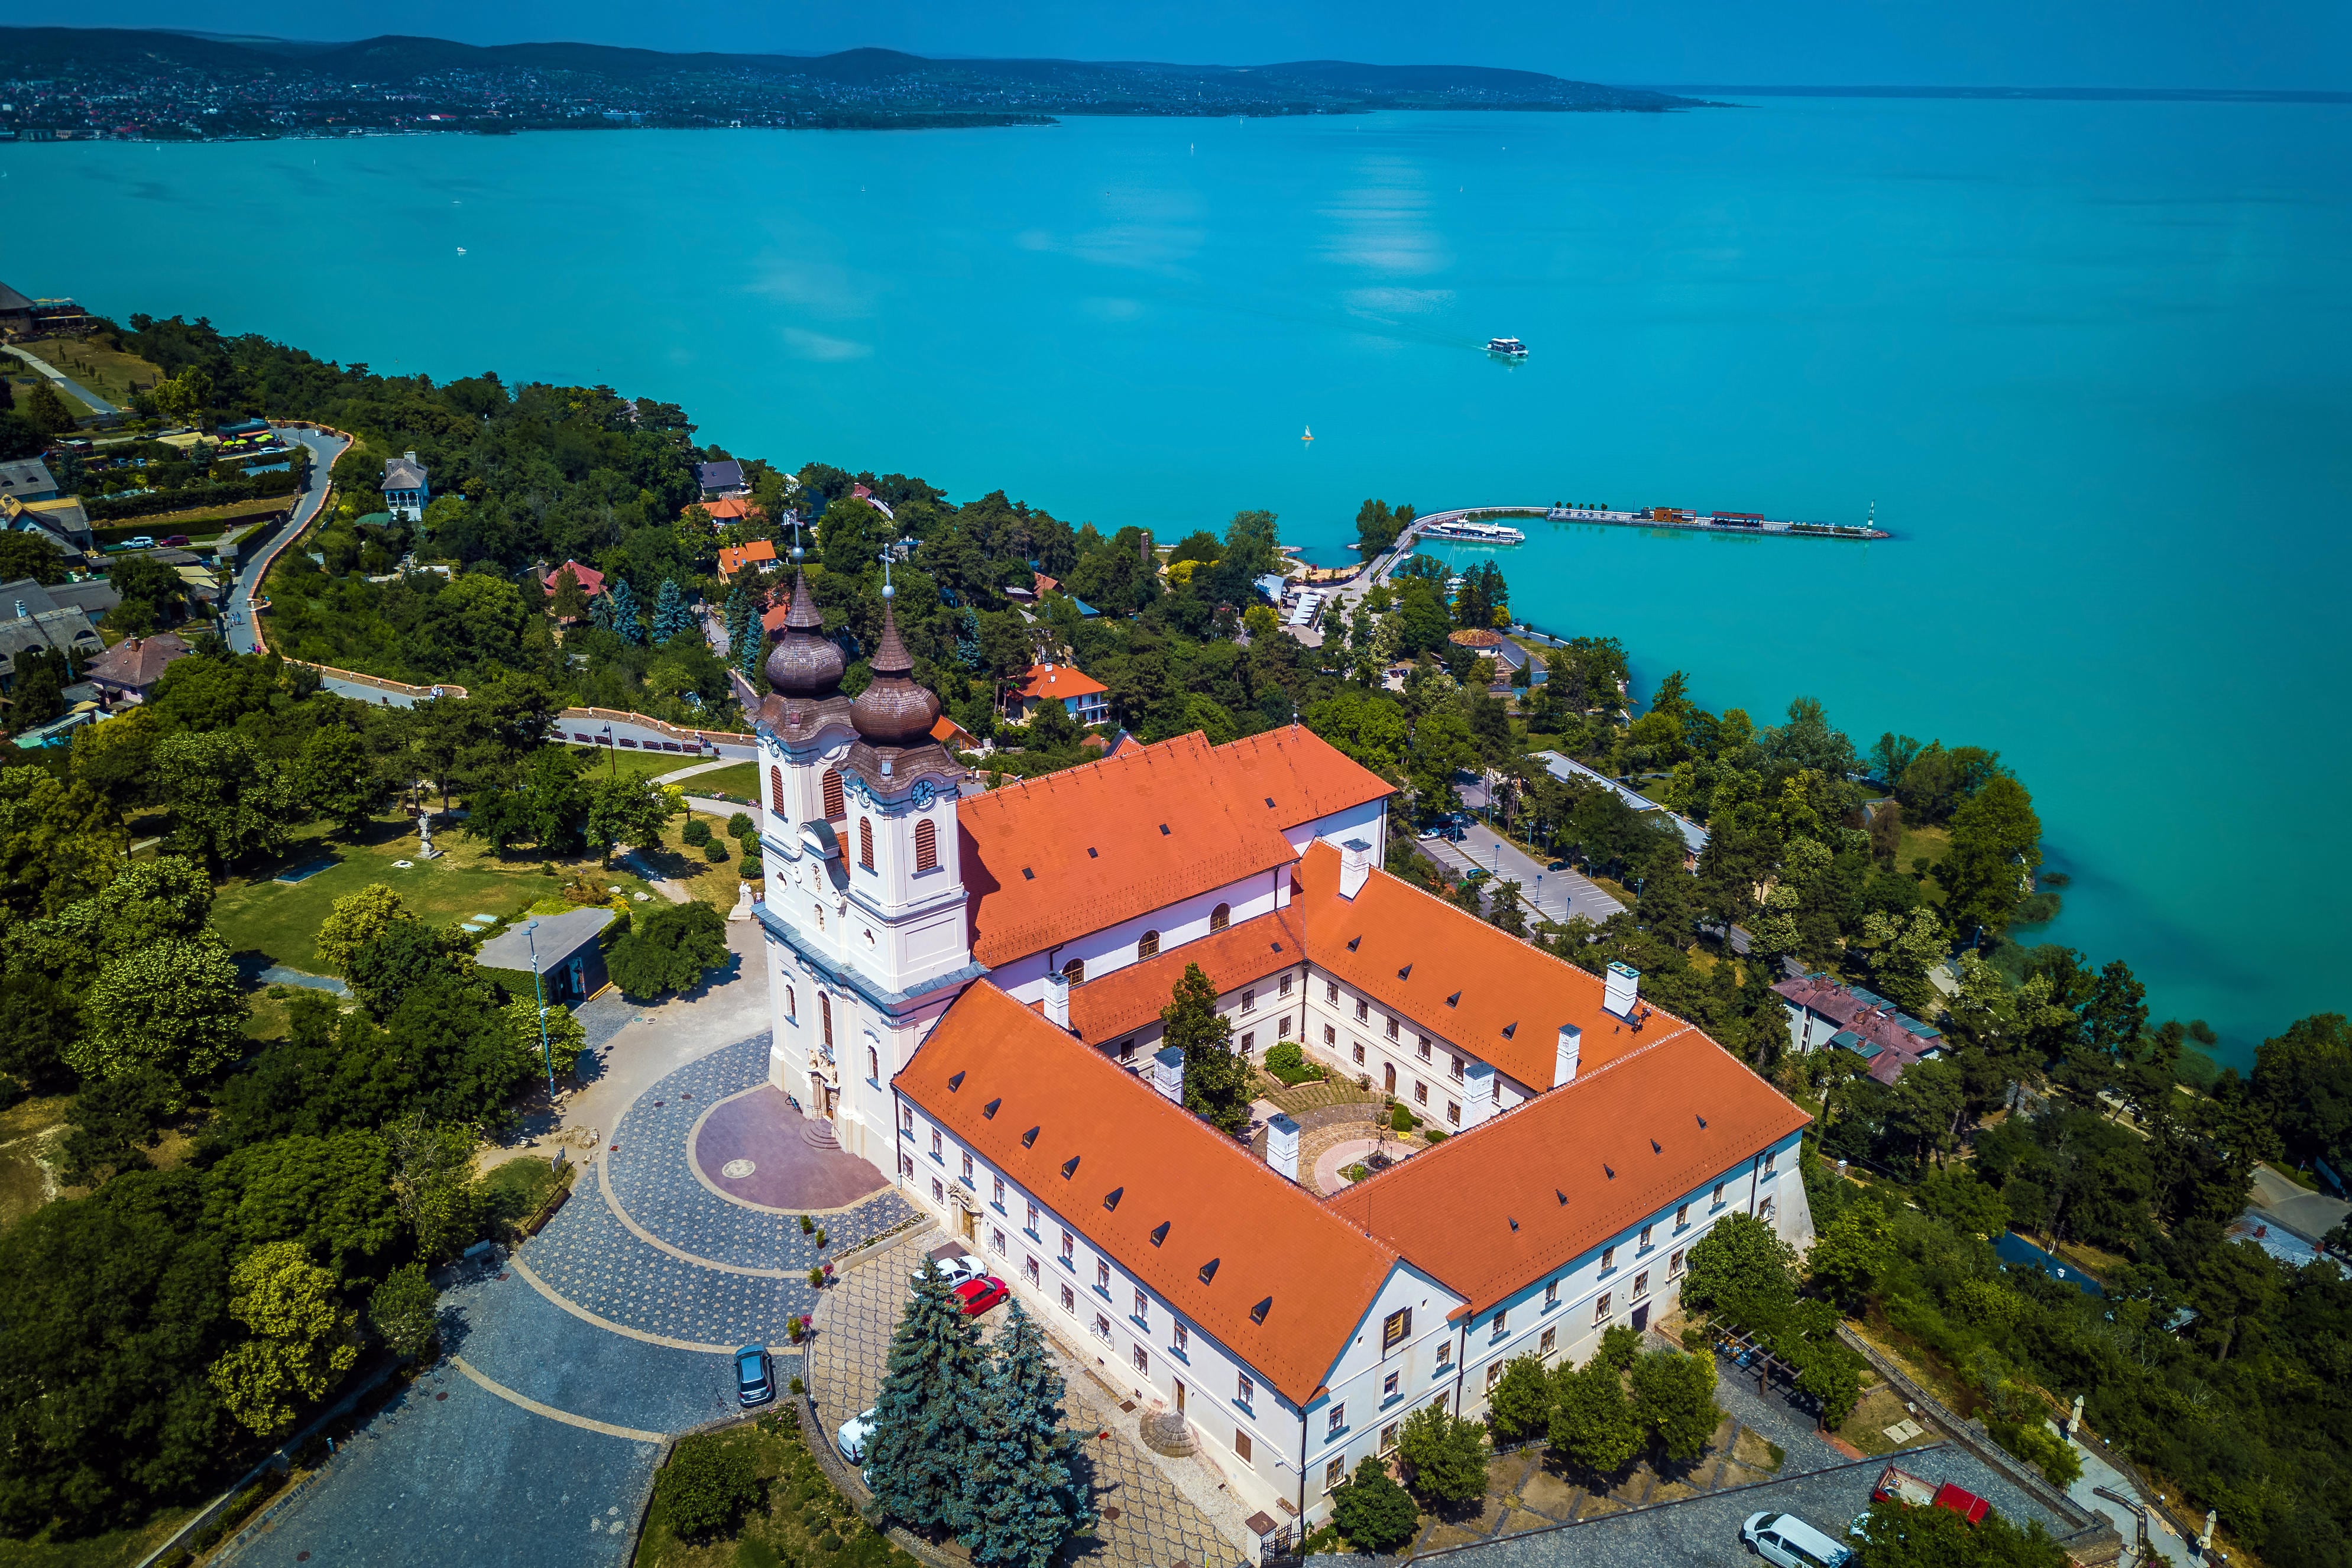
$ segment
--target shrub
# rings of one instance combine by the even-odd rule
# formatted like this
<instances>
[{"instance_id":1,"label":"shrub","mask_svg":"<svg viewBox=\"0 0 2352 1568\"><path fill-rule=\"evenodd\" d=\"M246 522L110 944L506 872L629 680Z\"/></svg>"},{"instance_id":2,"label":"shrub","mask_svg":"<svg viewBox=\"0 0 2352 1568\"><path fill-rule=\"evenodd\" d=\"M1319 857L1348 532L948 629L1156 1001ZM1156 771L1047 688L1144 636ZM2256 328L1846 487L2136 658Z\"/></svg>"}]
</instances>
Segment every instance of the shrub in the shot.
<instances>
[{"instance_id":1,"label":"shrub","mask_svg":"<svg viewBox=\"0 0 2352 1568\"><path fill-rule=\"evenodd\" d=\"M799 1227L803 1235L813 1235L816 1227L814 1222L807 1215L803 1215L798 1217Z\"/></svg>"},{"instance_id":2,"label":"shrub","mask_svg":"<svg viewBox=\"0 0 2352 1568\"><path fill-rule=\"evenodd\" d=\"M1292 1086L1323 1078L1326 1072L1318 1066L1307 1062L1302 1048L1294 1041L1281 1041L1268 1049L1265 1058L1265 1069L1286 1085Z\"/></svg>"},{"instance_id":3,"label":"shrub","mask_svg":"<svg viewBox=\"0 0 2352 1568\"><path fill-rule=\"evenodd\" d=\"M1333 1520L1346 1538L1362 1552L1385 1552L1411 1540L1418 1525L1418 1511L1411 1498L1388 1474L1381 1461L1369 1455L1360 1462L1349 1483L1335 1494Z\"/></svg>"},{"instance_id":4,"label":"shrub","mask_svg":"<svg viewBox=\"0 0 2352 1568\"><path fill-rule=\"evenodd\" d=\"M746 813L739 811L731 815L726 823L726 831L729 837L739 840L756 836L757 828L753 819Z\"/></svg>"},{"instance_id":5,"label":"shrub","mask_svg":"<svg viewBox=\"0 0 2352 1568\"><path fill-rule=\"evenodd\" d=\"M756 880L764 876L764 865L762 858L756 854L746 854L738 864L739 877L746 880Z\"/></svg>"},{"instance_id":6,"label":"shrub","mask_svg":"<svg viewBox=\"0 0 2352 1568\"><path fill-rule=\"evenodd\" d=\"M705 819L698 816L690 818L682 830L682 839L688 846L701 847L709 844L714 837L709 825Z\"/></svg>"},{"instance_id":7,"label":"shrub","mask_svg":"<svg viewBox=\"0 0 2352 1568\"><path fill-rule=\"evenodd\" d=\"M824 1270L820 1268L813 1268L808 1270L807 1281L812 1289L821 1289L824 1282Z\"/></svg>"},{"instance_id":8,"label":"shrub","mask_svg":"<svg viewBox=\"0 0 2352 1568\"><path fill-rule=\"evenodd\" d=\"M708 1540L733 1531L744 1511L758 1501L759 1487L750 1453L709 1435L682 1439L657 1482L656 1500L665 1510L673 1531L683 1539Z\"/></svg>"},{"instance_id":9,"label":"shrub","mask_svg":"<svg viewBox=\"0 0 2352 1568\"><path fill-rule=\"evenodd\" d=\"M842 1547L842 1542L839 1536L829 1528L816 1538L815 1544L818 1549L828 1552L836 1552Z\"/></svg>"},{"instance_id":10,"label":"shrub","mask_svg":"<svg viewBox=\"0 0 2352 1568\"><path fill-rule=\"evenodd\" d=\"M1414 1123L1413 1116L1402 1104L1391 1108L1390 1118L1390 1124L1391 1131L1402 1133L1409 1131Z\"/></svg>"},{"instance_id":11,"label":"shrub","mask_svg":"<svg viewBox=\"0 0 2352 1568\"><path fill-rule=\"evenodd\" d=\"M790 1379L789 1391L795 1395L800 1395L805 1394L805 1386L803 1380L800 1376L796 1375Z\"/></svg>"},{"instance_id":12,"label":"shrub","mask_svg":"<svg viewBox=\"0 0 2352 1568\"><path fill-rule=\"evenodd\" d=\"M710 906L693 900L646 914L612 949L607 966L610 976L626 996L646 997L693 988L706 973L728 960L724 918Z\"/></svg>"},{"instance_id":13,"label":"shrub","mask_svg":"<svg viewBox=\"0 0 2352 1568\"><path fill-rule=\"evenodd\" d=\"M723 863L736 852L727 843L712 837L702 846L706 859L714 864Z\"/></svg>"}]
</instances>

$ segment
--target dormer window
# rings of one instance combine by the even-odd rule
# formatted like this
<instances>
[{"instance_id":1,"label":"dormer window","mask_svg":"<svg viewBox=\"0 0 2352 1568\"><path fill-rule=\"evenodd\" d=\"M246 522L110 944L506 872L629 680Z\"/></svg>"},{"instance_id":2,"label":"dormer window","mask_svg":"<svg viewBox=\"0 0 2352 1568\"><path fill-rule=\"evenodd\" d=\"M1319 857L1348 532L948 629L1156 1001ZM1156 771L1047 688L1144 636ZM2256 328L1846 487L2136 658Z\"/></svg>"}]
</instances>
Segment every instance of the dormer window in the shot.
<instances>
[{"instance_id":1,"label":"dormer window","mask_svg":"<svg viewBox=\"0 0 2352 1568\"><path fill-rule=\"evenodd\" d=\"M1222 931L1230 926L1230 908L1228 904L1221 903L1213 909L1210 915L1209 929L1212 933Z\"/></svg>"},{"instance_id":2,"label":"dormer window","mask_svg":"<svg viewBox=\"0 0 2352 1568\"><path fill-rule=\"evenodd\" d=\"M1138 941L1137 955L1139 962L1157 955L1160 951L1160 933L1156 931L1146 931Z\"/></svg>"}]
</instances>

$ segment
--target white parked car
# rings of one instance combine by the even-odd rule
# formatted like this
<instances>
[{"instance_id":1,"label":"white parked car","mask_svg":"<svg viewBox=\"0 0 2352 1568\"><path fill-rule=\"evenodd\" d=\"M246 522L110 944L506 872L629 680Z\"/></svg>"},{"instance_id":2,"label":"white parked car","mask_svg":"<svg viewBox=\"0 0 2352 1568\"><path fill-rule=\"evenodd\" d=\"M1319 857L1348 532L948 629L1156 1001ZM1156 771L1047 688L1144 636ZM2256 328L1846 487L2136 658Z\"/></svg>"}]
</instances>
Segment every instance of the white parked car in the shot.
<instances>
[{"instance_id":1,"label":"white parked car","mask_svg":"<svg viewBox=\"0 0 2352 1568\"><path fill-rule=\"evenodd\" d=\"M1749 1516L1742 1530L1742 1538L1760 1557L1780 1568L1844 1568L1853 1555L1849 1549L1793 1514L1761 1512Z\"/></svg>"},{"instance_id":2,"label":"white parked car","mask_svg":"<svg viewBox=\"0 0 2352 1568\"><path fill-rule=\"evenodd\" d=\"M875 1428L877 1409L869 1409L843 1424L837 1434L837 1447L844 1458L853 1464L862 1465L866 1442Z\"/></svg>"},{"instance_id":3,"label":"white parked car","mask_svg":"<svg viewBox=\"0 0 2352 1568\"><path fill-rule=\"evenodd\" d=\"M981 1261L969 1253L961 1253L951 1258L932 1260L944 1277L950 1289L971 1279L980 1278L983 1272ZM924 1273L919 1266L910 1275L910 1283L919 1283Z\"/></svg>"}]
</instances>

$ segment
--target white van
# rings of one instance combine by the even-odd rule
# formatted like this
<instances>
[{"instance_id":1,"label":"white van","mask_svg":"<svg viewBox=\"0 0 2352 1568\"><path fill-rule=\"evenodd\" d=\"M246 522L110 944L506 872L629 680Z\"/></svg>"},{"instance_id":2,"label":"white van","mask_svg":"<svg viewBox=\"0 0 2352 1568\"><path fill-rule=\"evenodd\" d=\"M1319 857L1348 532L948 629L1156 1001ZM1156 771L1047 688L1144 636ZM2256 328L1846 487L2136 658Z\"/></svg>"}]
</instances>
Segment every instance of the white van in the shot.
<instances>
[{"instance_id":1,"label":"white van","mask_svg":"<svg viewBox=\"0 0 2352 1568\"><path fill-rule=\"evenodd\" d=\"M1853 1555L1849 1549L1793 1514L1760 1512L1747 1519L1741 1536L1759 1555L1780 1568L1844 1568Z\"/></svg>"}]
</instances>

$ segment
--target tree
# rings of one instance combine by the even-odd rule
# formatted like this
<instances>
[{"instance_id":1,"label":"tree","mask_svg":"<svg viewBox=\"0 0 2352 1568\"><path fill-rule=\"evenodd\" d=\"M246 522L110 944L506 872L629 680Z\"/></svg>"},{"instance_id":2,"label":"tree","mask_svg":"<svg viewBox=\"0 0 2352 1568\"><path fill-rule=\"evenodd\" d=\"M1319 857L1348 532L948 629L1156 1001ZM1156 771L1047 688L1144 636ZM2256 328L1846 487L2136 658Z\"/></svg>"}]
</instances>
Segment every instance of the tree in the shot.
<instances>
[{"instance_id":1,"label":"tree","mask_svg":"<svg viewBox=\"0 0 2352 1568\"><path fill-rule=\"evenodd\" d=\"M147 944L106 963L86 997L87 1031L69 1047L68 1062L85 1079L123 1077L151 1068L163 1073L176 1088L175 1106L194 1089L243 1053L246 1008L235 966L221 938L208 929L192 938L168 938Z\"/></svg>"},{"instance_id":2,"label":"tree","mask_svg":"<svg viewBox=\"0 0 2352 1568\"><path fill-rule=\"evenodd\" d=\"M71 902L90 896L113 879L128 843L127 833L103 800L85 784L67 783L41 767L0 768L0 906L21 917L51 914Z\"/></svg>"},{"instance_id":3,"label":"tree","mask_svg":"<svg viewBox=\"0 0 2352 1568\"><path fill-rule=\"evenodd\" d=\"M388 921L375 935L355 947L344 964L344 974L354 993L377 1018L388 1018L414 991L441 981L471 982L474 964L462 937L429 927L422 921L404 915Z\"/></svg>"},{"instance_id":4,"label":"tree","mask_svg":"<svg viewBox=\"0 0 2352 1568\"><path fill-rule=\"evenodd\" d=\"M346 971L357 952L378 938L395 921L413 919L399 893L387 884L371 883L356 892L335 900L314 941L317 952L338 972Z\"/></svg>"},{"instance_id":5,"label":"tree","mask_svg":"<svg viewBox=\"0 0 2352 1568\"><path fill-rule=\"evenodd\" d=\"M2012 777L1996 773L1965 801L1950 818L1950 847L1936 872L1946 892L1948 914L1963 929L1996 937L2005 929L2031 876L2041 862L2041 826L2026 789Z\"/></svg>"},{"instance_id":6,"label":"tree","mask_svg":"<svg viewBox=\"0 0 2352 1568\"><path fill-rule=\"evenodd\" d=\"M74 430L78 423L56 390L45 380L35 385L27 400L24 416L43 437L50 437Z\"/></svg>"},{"instance_id":7,"label":"tree","mask_svg":"<svg viewBox=\"0 0 2352 1568\"><path fill-rule=\"evenodd\" d=\"M1896 1500L1873 1501L1854 1555L1853 1568L2067 1568L2070 1559L2037 1520L2020 1529L1997 1512L1989 1512L1973 1526L1963 1515L1944 1508L1914 1508Z\"/></svg>"},{"instance_id":8,"label":"tree","mask_svg":"<svg viewBox=\"0 0 2352 1568\"><path fill-rule=\"evenodd\" d=\"M305 741L293 770L293 792L309 812L335 822L346 834L357 834L384 804L390 794L388 782L380 775L364 742L351 731L336 728L317 730Z\"/></svg>"},{"instance_id":9,"label":"tree","mask_svg":"<svg viewBox=\"0 0 2352 1568\"><path fill-rule=\"evenodd\" d=\"M250 1335L214 1363L207 1378L231 1415L256 1434L268 1436L292 1424L298 1400L320 1400L356 1361L355 1313L345 1309L335 1292L335 1276L308 1261L299 1247L289 1242L261 1247L245 1257L230 1272L229 1314L246 1326Z\"/></svg>"},{"instance_id":10,"label":"tree","mask_svg":"<svg viewBox=\"0 0 2352 1568\"><path fill-rule=\"evenodd\" d=\"M1089 1486L1080 1470L1078 1437L1063 1428L1063 1382L1055 1370L1037 1323L1014 1300L999 1344L984 1373L972 1435L965 1507L973 1522L968 1542L973 1560L988 1568L1046 1568L1072 1539L1092 1531L1096 1521Z\"/></svg>"},{"instance_id":11,"label":"tree","mask_svg":"<svg viewBox=\"0 0 2352 1568\"><path fill-rule=\"evenodd\" d=\"M504 1010L502 1016L519 1052L553 1072L557 1081L568 1080L575 1070L579 1058L586 1048L585 1027L572 1011L556 1005L544 1008L545 1050L542 1055L541 1007L531 994L518 994Z\"/></svg>"},{"instance_id":12,"label":"tree","mask_svg":"<svg viewBox=\"0 0 2352 1568\"><path fill-rule=\"evenodd\" d=\"M1884 1211L1865 1201L1845 1210L1822 1229L1805 1260L1813 1281L1842 1305L1850 1309L1858 1306L1885 1276L1895 1261L1894 1230Z\"/></svg>"},{"instance_id":13,"label":"tree","mask_svg":"<svg viewBox=\"0 0 2352 1568\"><path fill-rule=\"evenodd\" d=\"M1592 1476L1611 1476L1622 1471L1640 1450L1645 1435L1633 1405L1626 1396L1621 1367L1604 1350L1596 1353L1582 1369L1565 1363L1553 1374L1555 1402L1548 1427L1549 1442L1554 1452Z\"/></svg>"},{"instance_id":14,"label":"tree","mask_svg":"<svg viewBox=\"0 0 2352 1568\"><path fill-rule=\"evenodd\" d=\"M28 578L45 586L64 582L68 569L65 555L38 532L11 531L0 534L0 582Z\"/></svg>"},{"instance_id":15,"label":"tree","mask_svg":"<svg viewBox=\"0 0 2352 1568\"><path fill-rule=\"evenodd\" d=\"M613 776L599 781L591 788L583 830L587 842L607 862L614 849L623 844L645 846L657 842L662 825L680 810L679 793L642 777Z\"/></svg>"},{"instance_id":16,"label":"tree","mask_svg":"<svg viewBox=\"0 0 2352 1568\"><path fill-rule=\"evenodd\" d=\"M173 571L154 560L136 555L109 565L108 583L121 601L106 616L109 627L134 636L144 636L179 622L185 605L185 584Z\"/></svg>"},{"instance_id":17,"label":"tree","mask_svg":"<svg viewBox=\"0 0 2352 1568\"><path fill-rule=\"evenodd\" d=\"M572 564L567 563L557 571L548 600L548 613L565 623L575 622L590 615L590 607L586 592Z\"/></svg>"},{"instance_id":18,"label":"tree","mask_svg":"<svg viewBox=\"0 0 2352 1568\"><path fill-rule=\"evenodd\" d=\"M606 594L613 629L625 642L640 647L645 646L647 638L635 595L626 579L614 578Z\"/></svg>"},{"instance_id":19,"label":"tree","mask_svg":"<svg viewBox=\"0 0 2352 1568\"><path fill-rule=\"evenodd\" d=\"M1700 1457L1724 1416L1714 1397L1717 1377L1712 1356L1662 1351L1641 1356L1633 1362L1631 1375L1635 1419L1670 1461L1685 1464Z\"/></svg>"},{"instance_id":20,"label":"tree","mask_svg":"<svg viewBox=\"0 0 2352 1568\"><path fill-rule=\"evenodd\" d=\"M709 905L691 899L685 903L656 910L637 919L632 930L612 947L608 959L608 973L627 996L642 998L694 989L707 972L725 963L729 956L723 918Z\"/></svg>"},{"instance_id":21,"label":"tree","mask_svg":"<svg viewBox=\"0 0 2352 1568\"><path fill-rule=\"evenodd\" d=\"M298 1135L253 1143L226 1155L206 1173L204 1221L239 1248L292 1242L307 1256L327 1258L338 1278L352 1279L399 1240L403 1221L393 1184L398 1169L386 1140L371 1130L350 1130L326 1137Z\"/></svg>"},{"instance_id":22,"label":"tree","mask_svg":"<svg viewBox=\"0 0 2352 1568\"><path fill-rule=\"evenodd\" d=\"M1412 1469L1412 1488L1424 1498L1442 1504L1459 1503L1483 1494L1486 1482L1487 1436L1481 1424L1450 1415L1442 1405L1430 1403L1405 1418L1397 1447L1398 1458Z\"/></svg>"},{"instance_id":23,"label":"tree","mask_svg":"<svg viewBox=\"0 0 2352 1568\"><path fill-rule=\"evenodd\" d=\"M275 853L286 844L294 812L294 795L278 763L263 758L245 734L182 732L164 736L154 748L159 795L171 807L173 852L217 866L251 853Z\"/></svg>"},{"instance_id":24,"label":"tree","mask_svg":"<svg viewBox=\"0 0 2352 1568\"><path fill-rule=\"evenodd\" d=\"M451 1258L481 1234L478 1203L472 1184L472 1160L478 1139L473 1127L430 1122L421 1111L413 1111L385 1130L384 1141L393 1161L392 1192L402 1218L411 1231L419 1258L431 1265Z\"/></svg>"},{"instance_id":25,"label":"tree","mask_svg":"<svg viewBox=\"0 0 2352 1568\"><path fill-rule=\"evenodd\" d=\"M866 1442L866 1469L873 1479L877 1510L917 1529L939 1527L961 1537L975 1525L966 1482L980 1436L974 1426L986 1394L987 1356L976 1320L965 1317L936 1265L926 1259L911 1300L892 1334L886 1370L875 1407L875 1426Z\"/></svg>"},{"instance_id":26,"label":"tree","mask_svg":"<svg viewBox=\"0 0 2352 1568\"><path fill-rule=\"evenodd\" d=\"M83 1085L69 1111L72 1127L63 1148L62 1174L68 1184L96 1188L112 1175L150 1167L146 1151L155 1146L178 1101L177 1085L164 1073L151 1069L110 1079L97 1079Z\"/></svg>"},{"instance_id":27,"label":"tree","mask_svg":"<svg viewBox=\"0 0 2352 1568\"><path fill-rule=\"evenodd\" d=\"M62 690L70 679L65 655L37 645L17 654L16 679L11 693L10 724L19 731L30 731L62 716L66 710Z\"/></svg>"},{"instance_id":28,"label":"tree","mask_svg":"<svg viewBox=\"0 0 2352 1568\"><path fill-rule=\"evenodd\" d=\"M1718 1222L1689 1250L1681 1299L1685 1307L1716 1313L1753 1331L1775 1325L1794 1300L1796 1255L1769 1224L1752 1215L1734 1212Z\"/></svg>"},{"instance_id":29,"label":"tree","mask_svg":"<svg viewBox=\"0 0 2352 1568\"><path fill-rule=\"evenodd\" d=\"M416 1361L431 1348L438 1332L438 1292L421 1264L412 1263L394 1269L371 1294L367 1310L368 1322L386 1346L404 1360Z\"/></svg>"},{"instance_id":30,"label":"tree","mask_svg":"<svg viewBox=\"0 0 2352 1568\"><path fill-rule=\"evenodd\" d=\"M1521 884L1513 879L1495 882L1490 898L1488 920L1497 928L1513 936L1524 938L1528 933L1524 910L1520 902Z\"/></svg>"},{"instance_id":31,"label":"tree","mask_svg":"<svg viewBox=\"0 0 2352 1568\"><path fill-rule=\"evenodd\" d=\"M724 1434L706 1433L683 1437L657 1478L656 1501L663 1510L673 1531L685 1541L707 1541L734 1532L745 1511L757 1504L761 1491L750 1448Z\"/></svg>"},{"instance_id":32,"label":"tree","mask_svg":"<svg viewBox=\"0 0 2352 1568\"><path fill-rule=\"evenodd\" d=\"M1541 1359L1531 1353L1514 1357L1506 1363L1502 1375L1488 1394L1489 1424L1496 1443L1514 1443L1544 1432L1549 1422L1554 1392Z\"/></svg>"},{"instance_id":33,"label":"tree","mask_svg":"<svg viewBox=\"0 0 2352 1568\"><path fill-rule=\"evenodd\" d=\"M656 643L667 642L672 637L692 631L694 624L683 594L675 579L664 578L657 594L653 626L653 638Z\"/></svg>"},{"instance_id":34,"label":"tree","mask_svg":"<svg viewBox=\"0 0 2352 1568\"><path fill-rule=\"evenodd\" d=\"M211 376L200 366L189 365L173 377L157 382L150 393L162 416L172 425L191 426L200 424L205 411L210 405L214 389Z\"/></svg>"},{"instance_id":35,"label":"tree","mask_svg":"<svg viewBox=\"0 0 2352 1568\"><path fill-rule=\"evenodd\" d=\"M1369 1455L1360 1461L1349 1483L1336 1489L1333 1500L1333 1520L1347 1541L1361 1553L1387 1553L1411 1541L1419 1524L1418 1510L1406 1490L1391 1479L1381 1459Z\"/></svg>"},{"instance_id":36,"label":"tree","mask_svg":"<svg viewBox=\"0 0 2352 1568\"><path fill-rule=\"evenodd\" d=\"M1160 1012L1167 1043L1183 1052L1183 1104L1226 1132L1238 1134L1246 1125L1250 1098L1246 1063L1231 1047L1231 1023L1216 1011L1216 989L1198 965L1190 963L1175 985L1171 1004Z\"/></svg>"}]
</instances>

